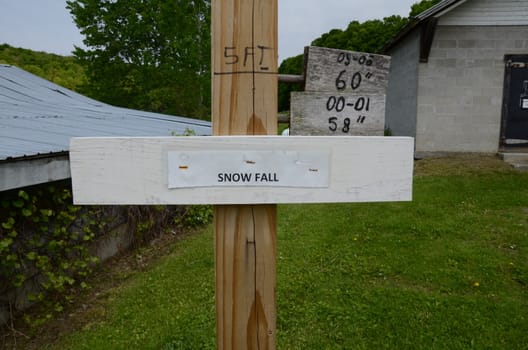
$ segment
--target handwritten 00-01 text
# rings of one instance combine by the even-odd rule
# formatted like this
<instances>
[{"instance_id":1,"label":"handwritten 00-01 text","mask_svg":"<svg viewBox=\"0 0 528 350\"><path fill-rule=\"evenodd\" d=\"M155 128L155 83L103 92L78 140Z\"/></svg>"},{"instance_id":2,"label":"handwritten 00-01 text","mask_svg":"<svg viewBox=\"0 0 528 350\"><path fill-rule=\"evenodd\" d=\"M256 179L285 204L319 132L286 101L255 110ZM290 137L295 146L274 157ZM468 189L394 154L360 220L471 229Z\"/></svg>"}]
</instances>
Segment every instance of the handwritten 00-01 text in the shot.
<instances>
[{"instance_id":1,"label":"handwritten 00-01 text","mask_svg":"<svg viewBox=\"0 0 528 350\"><path fill-rule=\"evenodd\" d=\"M328 111L334 111L340 113L344 111L346 107L352 107L355 111L360 112L368 112L370 109L370 98L360 96L354 101L347 102L346 96L330 96L327 101L326 107ZM329 127L328 125L330 131L335 132L340 131L344 133L349 133L351 129L352 119L348 117L344 118L342 124L341 128L338 124L339 117L331 117L328 119ZM356 124L363 124L368 116L364 115L359 115L356 120Z\"/></svg>"}]
</instances>

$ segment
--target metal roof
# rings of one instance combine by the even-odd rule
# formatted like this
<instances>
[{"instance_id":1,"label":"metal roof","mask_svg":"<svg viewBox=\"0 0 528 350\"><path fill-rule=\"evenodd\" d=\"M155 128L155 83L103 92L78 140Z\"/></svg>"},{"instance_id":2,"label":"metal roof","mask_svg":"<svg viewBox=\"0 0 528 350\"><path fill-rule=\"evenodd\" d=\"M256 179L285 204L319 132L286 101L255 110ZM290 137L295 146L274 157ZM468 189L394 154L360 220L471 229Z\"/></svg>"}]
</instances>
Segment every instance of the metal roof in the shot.
<instances>
[{"instance_id":1,"label":"metal roof","mask_svg":"<svg viewBox=\"0 0 528 350\"><path fill-rule=\"evenodd\" d=\"M467 1L468 0L443 0L426 10L412 18L409 23L402 28L392 39L387 42L381 50L381 52L387 54L389 50L405 37L413 30L431 18L438 17L453 9L459 5Z\"/></svg>"},{"instance_id":2,"label":"metal roof","mask_svg":"<svg viewBox=\"0 0 528 350\"><path fill-rule=\"evenodd\" d=\"M79 94L13 66L0 64L0 162L6 160L68 152L70 137L127 136L166 136L184 134L188 128L198 135L211 135L211 123L206 121L147 112L111 106Z\"/></svg>"},{"instance_id":3,"label":"metal roof","mask_svg":"<svg viewBox=\"0 0 528 350\"><path fill-rule=\"evenodd\" d=\"M450 7L450 6L465 2L467 0L443 0L426 10L416 16L415 18L419 20L423 20L428 18L432 16L436 16L440 14L442 12Z\"/></svg>"}]
</instances>

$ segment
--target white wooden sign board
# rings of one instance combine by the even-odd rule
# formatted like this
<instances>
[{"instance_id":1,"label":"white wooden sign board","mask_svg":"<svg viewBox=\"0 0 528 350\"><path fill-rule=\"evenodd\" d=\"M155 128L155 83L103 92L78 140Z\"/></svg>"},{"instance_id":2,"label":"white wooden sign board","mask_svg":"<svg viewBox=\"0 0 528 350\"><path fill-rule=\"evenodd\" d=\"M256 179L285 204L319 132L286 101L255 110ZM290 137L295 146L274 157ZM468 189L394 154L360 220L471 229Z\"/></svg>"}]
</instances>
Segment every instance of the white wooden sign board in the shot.
<instances>
[{"instance_id":1,"label":"white wooden sign board","mask_svg":"<svg viewBox=\"0 0 528 350\"><path fill-rule=\"evenodd\" d=\"M412 183L414 139L407 137L336 137L292 136L288 137L272 136L215 136L211 137L108 138L73 138L70 145L70 159L74 200L75 204L248 204L404 201L412 200Z\"/></svg>"}]
</instances>

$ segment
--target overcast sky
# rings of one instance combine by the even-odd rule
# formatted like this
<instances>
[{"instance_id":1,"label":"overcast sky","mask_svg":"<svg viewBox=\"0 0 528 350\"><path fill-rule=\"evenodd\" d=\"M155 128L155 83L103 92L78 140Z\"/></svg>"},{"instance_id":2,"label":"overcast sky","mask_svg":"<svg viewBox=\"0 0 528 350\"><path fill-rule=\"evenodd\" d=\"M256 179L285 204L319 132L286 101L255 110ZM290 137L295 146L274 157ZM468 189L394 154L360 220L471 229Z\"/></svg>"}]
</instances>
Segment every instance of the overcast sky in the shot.
<instances>
[{"instance_id":1,"label":"overcast sky","mask_svg":"<svg viewBox=\"0 0 528 350\"><path fill-rule=\"evenodd\" d=\"M420 0L279 0L279 60L303 53L303 47L309 45L312 40L334 28L345 29L350 21L356 20L361 22L371 19L380 19L394 14L402 16L408 16L411 5ZM0 43L6 43L12 46L65 55L70 55L75 45L82 46L82 38L69 13L65 8L66 4L65 0L0 0Z\"/></svg>"}]
</instances>

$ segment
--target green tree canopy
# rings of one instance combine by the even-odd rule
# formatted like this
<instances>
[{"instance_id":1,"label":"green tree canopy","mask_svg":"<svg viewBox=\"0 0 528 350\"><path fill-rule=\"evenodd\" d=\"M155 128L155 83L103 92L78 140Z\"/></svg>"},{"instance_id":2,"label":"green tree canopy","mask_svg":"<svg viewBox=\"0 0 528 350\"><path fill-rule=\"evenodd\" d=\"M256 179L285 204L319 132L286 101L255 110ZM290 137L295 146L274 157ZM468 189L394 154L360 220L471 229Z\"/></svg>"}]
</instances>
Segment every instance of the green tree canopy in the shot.
<instances>
[{"instance_id":1,"label":"green tree canopy","mask_svg":"<svg viewBox=\"0 0 528 350\"><path fill-rule=\"evenodd\" d=\"M74 53L86 67L89 82L85 92L98 99L115 105L172 114L204 118L209 118L210 110L210 0L67 0L67 6L84 37L84 43L88 49L76 48Z\"/></svg>"},{"instance_id":2,"label":"green tree canopy","mask_svg":"<svg viewBox=\"0 0 528 350\"><path fill-rule=\"evenodd\" d=\"M423 0L418 3L413 4L411 7L410 17L414 17L433 6L442 1L443 0Z\"/></svg>"},{"instance_id":3,"label":"green tree canopy","mask_svg":"<svg viewBox=\"0 0 528 350\"><path fill-rule=\"evenodd\" d=\"M42 52L38 52L27 49L12 47L6 44L0 44L0 64L6 64L13 65L67 88L78 92L82 85L86 84L86 76L83 68L73 56L63 56Z\"/></svg>"},{"instance_id":4,"label":"green tree canopy","mask_svg":"<svg viewBox=\"0 0 528 350\"><path fill-rule=\"evenodd\" d=\"M369 20L362 23L355 21L350 22L346 30L334 29L318 38L312 42L312 46L317 46L356 51L374 53L378 52L385 43L400 29L409 21L405 18L396 15L380 20Z\"/></svg>"},{"instance_id":5,"label":"green tree canopy","mask_svg":"<svg viewBox=\"0 0 528 350\"><path fill-rule=\"evenodd\" d=\"M281 64L279 68L279 74L303 75L303 63L304 55L301 54L296 56L285 59ZM290 100L290 95L291 91L298 91L302 90L301 84L288 84L280 83L278 87L278 101L279 111L285 111L289 110Z\"/></svg>"}]
</instances>

